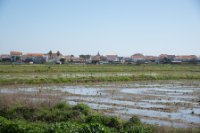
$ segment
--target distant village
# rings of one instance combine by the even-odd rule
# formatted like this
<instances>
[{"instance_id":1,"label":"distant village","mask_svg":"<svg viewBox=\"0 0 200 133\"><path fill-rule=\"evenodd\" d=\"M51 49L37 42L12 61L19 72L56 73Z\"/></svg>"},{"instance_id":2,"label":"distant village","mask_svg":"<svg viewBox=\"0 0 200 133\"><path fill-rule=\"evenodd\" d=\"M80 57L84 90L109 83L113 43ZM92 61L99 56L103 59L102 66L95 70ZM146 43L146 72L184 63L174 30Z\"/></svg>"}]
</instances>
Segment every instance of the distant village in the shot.
<instances>
[{"instance_id":1,"label":"distant village","mask_svg":"<svg viewBox=\"0 0 200 133\"><path fill-rule=\"evenodd\" d=\"M0 55L0 60L1 64L11 63L14 64L43 64L47 63L58 64L105 64L147 64L151 63L160 64L182 64L187 63L196 64L200 62L200 56L192 55L174 55L162 54L158 56L147 56L140 53L136 53L132 55L129 57L121 57L115 54L111 55L101 55L99 52L95 55L79 55L77 58L73 55L64 55L58 51L54 53L50 50L49 52L45 53L27 53L25 54L19 51L12 51L11 50L9 54L4 54Z\"/></svg>"}]
</instances>

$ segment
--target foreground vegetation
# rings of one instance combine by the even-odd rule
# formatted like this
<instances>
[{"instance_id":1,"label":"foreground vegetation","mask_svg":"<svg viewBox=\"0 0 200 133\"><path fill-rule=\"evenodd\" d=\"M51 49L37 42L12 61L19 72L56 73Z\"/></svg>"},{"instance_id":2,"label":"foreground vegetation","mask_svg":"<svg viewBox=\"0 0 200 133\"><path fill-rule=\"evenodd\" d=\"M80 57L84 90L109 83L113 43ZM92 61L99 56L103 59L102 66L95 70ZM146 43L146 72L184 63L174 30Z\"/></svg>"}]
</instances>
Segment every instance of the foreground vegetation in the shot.
<instances>
[{"instance_id":1,"label":"foreground vegetation","mask_svg":"<svg viewBox=\"0 0 200 133\"><path fill-rule=\"evenodd\" d=\"M3 132L10 133L43 133L41 132L49 133L55 132L66 133L93 133L100 132L98 133L121 132L127 132L138 131L153 132L154 129L153 126L147 125L142 124L137 117L133 117L130 121L126 121L122 120L117 117L110 117L102 115L96 111L83 104L79 104L74 106L64 103L61 99L60 101L58 96L46 98L41 101L35 101L26 99L22 96L15 94L0 94L0 132L5 133Z\"/></svg>"},{"instance_id":2,"label":"foreground vegetation","mask_svg":"<svg viewBox=\"0 0 200 133\"><path fill-rule=\"evenodd\" d=\"M0 120L1 125L0 126L0 131L3 132L60 132L80 132L84 133L93 132L121 132L138 131L153 132L153 128L148 125L142 125L137 117L132 119L127 122L123 121L116 117L108 117L100 115L85 105L81 104L74 106L70 106L62 103L50 108L36 108L36 109L24 107L17 107L10 109L0 111L1 115Z\"/></svg>"},{"instance_id":3,"label":"foreground vegetation","mask_svg":"<svg viewBox=\"0 0 200 133\"><path fill-rule=\"evenodd\" d=\"M142 65L0 65L0 85L7 84L33 84L56 83L77 83L100 82L106 82L127 81L131 81L152 80L169 80L186 79L190 80L193 79L200 80L200 65L171 65L167 64L163 65Z\"/></svg>"},{"instance_id":4,"label":"foreground vegetation","mask_svg":"<svg viewBox=\"0 0 200 133\"><path fill-rule=\"evenodd\" d=\"M200 129L181 129L165 127L158 127L141 123L139 119L134 115L130 120L126 121L122 120L117 117L106 116L102 115L91 109L87 105L80 104L73 106L64 103L60 103L50 107L46 107L38 106L33 108L31 107L20 105L14 107L14 106L7 108L0 108L0 132L5 133L112 133L110 132L117 133L149 133L160 132L165 133L172 132L176 133L193 132L199 132Z\"/></svg>"}]
</instances>

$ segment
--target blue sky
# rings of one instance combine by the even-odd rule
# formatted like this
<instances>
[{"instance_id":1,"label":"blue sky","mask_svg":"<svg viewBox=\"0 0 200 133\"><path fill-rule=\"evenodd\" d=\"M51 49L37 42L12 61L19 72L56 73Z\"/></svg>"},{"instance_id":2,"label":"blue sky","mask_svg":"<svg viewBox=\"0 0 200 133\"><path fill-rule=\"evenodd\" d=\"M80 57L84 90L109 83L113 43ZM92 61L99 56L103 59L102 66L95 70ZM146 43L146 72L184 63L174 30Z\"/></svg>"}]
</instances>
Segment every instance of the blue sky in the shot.
<instances>
[{"instance_id":1,"label":"blue sky","mask_svg":"<svg viewBox=\"0 0 200 133\"><path fill-rule=\"evenodd\" d=\"M101 54L111 54L116 53L122 56L128 56L138 52L147 55L158 55L162 53L173 54L193 54L200 55L200 2L196 0L118 0L0 0L0 54L7 53L12 50L24 51L24 53L31 52L47 53L50 49L55 52L58 50L65 55L72 54L76 55L83 54L96 54L99 50Z\"/></svg>"}]
</instances>

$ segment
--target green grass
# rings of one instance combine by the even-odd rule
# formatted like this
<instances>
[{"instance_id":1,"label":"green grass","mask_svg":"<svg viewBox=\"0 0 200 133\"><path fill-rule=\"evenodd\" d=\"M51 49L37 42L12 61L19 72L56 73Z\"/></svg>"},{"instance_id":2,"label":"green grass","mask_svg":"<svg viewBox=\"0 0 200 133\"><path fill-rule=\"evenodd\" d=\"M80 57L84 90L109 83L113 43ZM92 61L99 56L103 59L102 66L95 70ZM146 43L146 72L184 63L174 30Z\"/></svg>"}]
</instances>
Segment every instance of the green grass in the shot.
<instances>
[{"instance_id":1,"label":"green grass","mask_svg":"<svg viewBox=\"0 0 200 133\"><path fill-rule=\"evenodd\" d=\"M196 71L200 72L200 70L199 65L186 65L188 64L182 65L178 65L160 64L151 64L149 65L0 65L0 73L20 73L22 72L27 73L34 72L32 73L51 72L121 72L140 71L185 71Z\"/></svg>"},{"instance_id":2,"label":"green grass","mask_svg":"<svg viewBox=\"0 0 200 133\"><path fill-rule=\"evenodd\" d=\"M77 83L100 82L108 82L127 81L131 81L154 80L174 80L185 79L192 80L190 79L200 80L200 65L158 65L154 64L152 65L95 65L0 65L0 85L6 84L34 84L57 83Z\"/></svg>"}]
</instances>

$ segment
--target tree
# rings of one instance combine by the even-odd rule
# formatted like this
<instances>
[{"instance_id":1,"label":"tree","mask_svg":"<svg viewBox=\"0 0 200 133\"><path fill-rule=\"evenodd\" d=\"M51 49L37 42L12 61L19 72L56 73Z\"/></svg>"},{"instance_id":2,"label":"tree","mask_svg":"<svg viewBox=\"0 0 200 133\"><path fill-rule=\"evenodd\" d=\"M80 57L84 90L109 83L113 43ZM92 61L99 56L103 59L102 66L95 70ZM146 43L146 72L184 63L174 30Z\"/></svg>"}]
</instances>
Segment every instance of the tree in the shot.
<instances>
[{"instance_id":1,"label":"tree","mask_svg":"<svg viewBox=\"0 0 200 133\"><path fill-rule=\"evenodd\" d=\"M56 54L58 56L60 56L61 54L58 50Z\"/></svg>"},{"instance_id":2,"label":"tree","mask_svg":"<svg viewBox=\"0 0 200 133\"><path fill-rule=\"evenodd\" d=\"M79 59L80 58L85 61L89 59L90 59L90 55L79 55Z\"/></svg>"},{"instance_id":3,"label":"tree","mask_svg":"<svg viewBox=\"0 0 200 133\"><path fill-rule=\"evenodd\" d=\"M51 58L53 53L52 53L51 49L48 53L48 54L50 57Z\"/></svg>"},{"instance_id":4,"label":"tree","mask_svg":"<svg viewBox=\"0 0 200 133\"><path fill-rule=\"evenodd\" d=\"M74 55L70 55L70 62L73 62L73 59Z\"/></svg>"},{"instance_id":5,"label":"tree","mask_svg":"<svg viewBox=\"0 0 200 133\"><path fill-rule=\"evenodd\" d=\"M188 62L191 64L198 64L198 60L195 58L192 59Z\"/></svg>"},{"instance_id":6,"label":"tree","mask_svg":"<svg viewBox=\"0 0 200 133\"><path fill-rule=\"evenodd\" d=\"M79 55L79 58L83 58L84 60L85 56L86 55Z\"/></svg>"},{"instance_id":7,"label":"tree","mask_svg":"<svg viewBox=\"0 0 200 133\"><path fill-rule=\"evenodd\" d=\"M63 65L65 62L65 58L61 58L60 60Z\"/></svg>"},{"instance_id":8,"label":"tree","mask_svg":"<svg viewBox=\"0 0 200 133\"><path fill-rule=\"evenodd\" d=\"M166 57L165 57L161 60L159 61L164 64L168 64L171 63L172 60Z\"/></svg>"}]
</instances>

